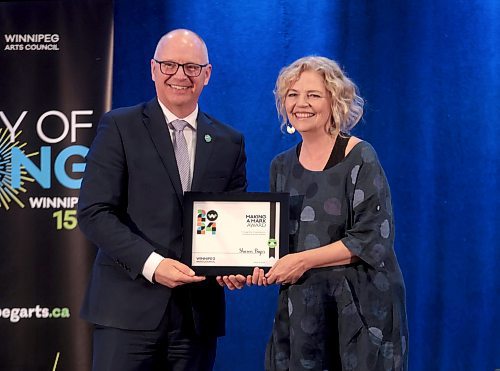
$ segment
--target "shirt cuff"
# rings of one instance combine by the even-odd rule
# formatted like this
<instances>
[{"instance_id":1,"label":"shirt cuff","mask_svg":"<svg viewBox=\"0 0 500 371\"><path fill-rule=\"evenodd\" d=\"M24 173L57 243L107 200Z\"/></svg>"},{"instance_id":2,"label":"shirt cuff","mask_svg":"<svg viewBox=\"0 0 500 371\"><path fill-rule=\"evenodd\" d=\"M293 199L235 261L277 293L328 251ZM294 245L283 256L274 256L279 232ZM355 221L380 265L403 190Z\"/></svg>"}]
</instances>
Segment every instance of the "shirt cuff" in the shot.
<instances>
[{"instance_id":1,"label":"shirt cuff","mask_svg":"<svg viewBox=\"0 0 500 371\"><path fill-rule=\"evenodd\" d=\"M160 263L164 258L164 257L153 251L144 264L142 271L142 275L148 280L152 283L154 283L153 280L153 276L156 269Z\"/></svg>"}]
</instances>

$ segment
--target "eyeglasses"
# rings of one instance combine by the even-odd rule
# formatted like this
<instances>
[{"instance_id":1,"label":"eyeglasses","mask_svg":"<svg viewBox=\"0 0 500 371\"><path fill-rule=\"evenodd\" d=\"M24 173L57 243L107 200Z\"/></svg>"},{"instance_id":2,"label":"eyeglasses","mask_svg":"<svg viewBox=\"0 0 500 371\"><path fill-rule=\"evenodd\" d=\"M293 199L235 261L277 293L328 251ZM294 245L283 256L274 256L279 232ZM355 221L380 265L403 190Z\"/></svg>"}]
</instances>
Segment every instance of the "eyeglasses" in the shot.
<instances>
[{"instance_id":1,"label":"eyeglasses","mask_svg":"<svg viewBox=\"0 0 500 371\"><path fill-rule=\"evenodd\" d=\"M186 63L182 64L172 61L161 61L154 59L154 61L160 65L160 70L162 74L169 75L173 75L177 72L179 67L182 67L185 75L191 77L197 77L201 74L202 68L207 66L209 63L204 64L202 65L194 63Z\"/></svg>"}]
</instances>

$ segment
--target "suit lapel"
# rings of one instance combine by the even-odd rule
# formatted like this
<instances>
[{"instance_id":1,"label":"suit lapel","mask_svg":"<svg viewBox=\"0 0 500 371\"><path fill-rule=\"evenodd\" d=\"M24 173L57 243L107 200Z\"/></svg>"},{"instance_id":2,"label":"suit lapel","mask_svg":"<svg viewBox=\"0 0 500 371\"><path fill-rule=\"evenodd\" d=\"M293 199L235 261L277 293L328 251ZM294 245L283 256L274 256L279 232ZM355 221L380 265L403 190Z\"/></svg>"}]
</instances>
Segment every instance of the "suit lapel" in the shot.
<instances>
[{"instance_id":1,"label":"suit lapel","mask_svg":"<svg viewBox=\"0 0 500 371\"><path fill-rule=\"evenodd\" d=\"M210 156L216 144L217 140L216 132L209 118L203 113L199 111L197 119L196 153L195 156L194 170L191 190L195 191L199 191L203 189L203 179L207 170L210 166L209 162Z\"/></svg>"},{"instance_id":2,"label":"suit lapel","mask_svg":"<svg viewBox=\"0 0 500 371\"><path fill-rule=\"evenodd\" d=\"M182 203L183 194L182 187L178 171L172 142L165 118L156 97L145 105L143 113L143 121L145 125L165 167L179 199Z\"/></svg>"}]
</instances>

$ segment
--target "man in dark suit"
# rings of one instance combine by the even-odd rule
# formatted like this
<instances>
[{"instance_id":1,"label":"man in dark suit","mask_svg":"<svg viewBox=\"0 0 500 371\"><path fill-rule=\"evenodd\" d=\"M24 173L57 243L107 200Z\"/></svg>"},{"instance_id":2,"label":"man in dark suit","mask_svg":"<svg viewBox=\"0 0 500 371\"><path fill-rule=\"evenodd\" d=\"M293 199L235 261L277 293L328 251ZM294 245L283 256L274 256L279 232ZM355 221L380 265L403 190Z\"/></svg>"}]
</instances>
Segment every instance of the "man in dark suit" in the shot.
<instances>
[{"instance_id":1,"label":"man in dark suit","mask_svg":"<svg viewBox=\"0 0 500 371\"><path fill-rule=\"evenodd\" d=\"M225 306L223 289L215 280L196 275L190 268L179 261L182 253L182 198L185 190L215 192L246 191L246 159L242 134L198 110L198 99L211 74L206 44L199 36L188 30L175 30L161 37L151 63L151 72L158 96L149 102L108 112L101 120L96 137L89 152L78 207L78 218L81 231L99 248L81 313L82 317L94 324L93 369L114 371L139 370L213 370L217 338L225 332ZM241 288L245 278L223 278L229 288Z\"/></svg>"}]
</instances>

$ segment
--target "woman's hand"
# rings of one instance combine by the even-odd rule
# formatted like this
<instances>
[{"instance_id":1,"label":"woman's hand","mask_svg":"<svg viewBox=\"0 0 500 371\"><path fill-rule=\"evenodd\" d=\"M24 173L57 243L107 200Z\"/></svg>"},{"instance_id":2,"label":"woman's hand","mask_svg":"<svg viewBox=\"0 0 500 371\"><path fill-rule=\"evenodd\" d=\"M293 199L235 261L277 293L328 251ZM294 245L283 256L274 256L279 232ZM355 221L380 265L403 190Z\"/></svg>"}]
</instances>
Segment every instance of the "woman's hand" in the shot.
<instances>
[{"instance_id":1,"label":"woman's hand","mask_svg":"<svg viewBox=\"0 0 500 371\"><path fill-rule=\"evenodd\" d=\"M216 276L216 280L220 286L224 287L224 286L231 290L239 289L243 288L247 280L243 275L237 274L239 275L220 276Z\"/></svg>"},{"instance_id":2,"label":"woman's hand","mask_svg":"<svg viewBox=\"0 0 500 371\"><path fill-rule=\"evenodd\" d=\"M275 283L280 284L293 284L309 269L306 265L302 253L291 253L279 259L273 266L265 276L267 284L271 284Z\"/></svg>"},{"instance_id":3,"label":"woman's hand","mask_svg":"<svg viewBox=\"0 0 500 371\"><path fill-rule=\"evenodd\" d=\"M247 286L257 285L259 286L263 286L261 285L267 286L267 281L264 274L264 270L257 267L255 267L253 271L253 275L248 275L247 278Z\"/></svg>"},{"instance_id":4,"label":"woman's hand","mask_svg":"<svg viewBox=\"0 0 500 371\"><path fill-rule=\"evenodd\" d=\"M239 289L243 288L244 285L250 286L254 285L263 286L261 285L267 286L266 279L264 275L264 270L257 267L255 267L252 275L247 275L246 279L243 275L216 276L216 280L221 287L226 287L230 290Z\"/></svg>"}]
</instances>

